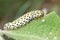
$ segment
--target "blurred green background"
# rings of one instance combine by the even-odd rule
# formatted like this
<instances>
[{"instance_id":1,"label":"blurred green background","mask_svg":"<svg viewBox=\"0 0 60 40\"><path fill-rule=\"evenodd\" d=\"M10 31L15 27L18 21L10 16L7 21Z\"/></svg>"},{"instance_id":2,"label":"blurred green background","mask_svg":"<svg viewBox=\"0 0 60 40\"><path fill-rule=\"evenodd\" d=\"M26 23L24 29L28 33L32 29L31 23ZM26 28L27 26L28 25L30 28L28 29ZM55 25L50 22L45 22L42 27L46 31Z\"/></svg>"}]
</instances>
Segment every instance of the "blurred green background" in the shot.
<instances>
[{"instance_id":1,"label":"blurred green background","mask_svg":"<svg viewBox=\"0 0 60 40\"><path fill-rule=\"evenodd\" d=\"M56 10L54 11L58 10L57 14L58 12L59 14L59 9L60 5L59 7L60 3L60 0L0 0L0 28L2 28L5 23L10 22L16 19L25 13L30 11L33 10L37 10L35 9L39 10L37 9L47 8L49 13L51 11L54 10Z\"/></svg>"}]
</instances>

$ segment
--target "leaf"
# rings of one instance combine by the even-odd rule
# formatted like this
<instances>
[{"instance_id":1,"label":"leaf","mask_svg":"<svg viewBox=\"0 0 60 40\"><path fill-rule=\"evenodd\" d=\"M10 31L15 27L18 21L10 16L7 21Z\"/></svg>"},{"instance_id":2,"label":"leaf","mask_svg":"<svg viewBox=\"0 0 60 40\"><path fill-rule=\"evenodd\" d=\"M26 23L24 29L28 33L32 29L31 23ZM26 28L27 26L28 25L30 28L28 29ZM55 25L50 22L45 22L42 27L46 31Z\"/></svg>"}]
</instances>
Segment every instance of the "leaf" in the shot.
<instances>
[{"instance_id":1,"label":"leaf","mask_svg":"<svg viewBox=\"0 0 60 40\"><path fill-rule=\"evenodd\" d=\"M16 30L7 31L3 32L10 37L11 37L17 40L60 40L60 19L54 10L53 12L52 12L48 14L43 18L39 18L31 21L31 22L24 26Z\"/></svg>"},{"instance_id":2,"label":"leaf","mask_svg":"<svg viewBox=\"0 0 60 40\"><path fill-rule=\"evenodd\" d=\"M16 15L14 19L15 19L19 17L24 14L25 11L31 6L31 2L30 1L26 1L19 9L19 10Z\"/></svg>"},{"instance_id":3,"label":"leaf","mask_svg":"<svg viewBox=\"0 0 60 40\"><path fill-rule=\"evenodd\" d=\"M1 30L0 31L0 40L4 40L4 38L2 36L3 34Z\"/></svg>"}]
</instances>

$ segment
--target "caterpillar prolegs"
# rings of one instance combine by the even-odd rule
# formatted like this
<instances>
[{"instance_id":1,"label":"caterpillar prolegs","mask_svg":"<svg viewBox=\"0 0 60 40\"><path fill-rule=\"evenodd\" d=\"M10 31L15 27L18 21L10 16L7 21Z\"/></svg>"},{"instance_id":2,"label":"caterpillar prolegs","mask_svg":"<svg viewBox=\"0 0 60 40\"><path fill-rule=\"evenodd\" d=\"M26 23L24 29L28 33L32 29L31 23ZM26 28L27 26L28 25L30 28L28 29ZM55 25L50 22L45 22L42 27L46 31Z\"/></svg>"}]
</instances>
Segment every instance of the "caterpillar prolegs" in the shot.
<instances>
[{"instance_id":1,"label":"caterpillar prolegs","mask_svg":"<svg viewBox=\"0 0 60 40\"><path fill-rule=\"evenodd\" d=\"M22 16L11 22L5 24L4 27L5 30L9 30L16 29L22 26L23 26L33 19L36 18L44 16L44 11L42 10L35 10L28 12Z\"/></svg>"}]
</instances>

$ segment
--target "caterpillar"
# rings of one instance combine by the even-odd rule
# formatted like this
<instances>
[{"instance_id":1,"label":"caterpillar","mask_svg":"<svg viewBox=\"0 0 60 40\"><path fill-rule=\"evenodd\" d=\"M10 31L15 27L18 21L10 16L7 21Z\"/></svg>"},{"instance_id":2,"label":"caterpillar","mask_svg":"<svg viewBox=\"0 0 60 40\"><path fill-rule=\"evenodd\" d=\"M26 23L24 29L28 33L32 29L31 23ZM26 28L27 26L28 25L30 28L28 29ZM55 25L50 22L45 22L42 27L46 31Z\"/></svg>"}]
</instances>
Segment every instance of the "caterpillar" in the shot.
<instances>
[{"instance_id":1,"label":"caterpillar","mask_svg":"<svg viewBox=\"0 0 60 40\"><path fill-rule=\"evenodd\" d=\"M29 22L33 19L44 16L44 11L42 10L35 10L28 12L15 20L11 22L4 24L4 28L2 29L7 30L11 30L16 29L23 26Z\"/></svg>"}]
</instances>

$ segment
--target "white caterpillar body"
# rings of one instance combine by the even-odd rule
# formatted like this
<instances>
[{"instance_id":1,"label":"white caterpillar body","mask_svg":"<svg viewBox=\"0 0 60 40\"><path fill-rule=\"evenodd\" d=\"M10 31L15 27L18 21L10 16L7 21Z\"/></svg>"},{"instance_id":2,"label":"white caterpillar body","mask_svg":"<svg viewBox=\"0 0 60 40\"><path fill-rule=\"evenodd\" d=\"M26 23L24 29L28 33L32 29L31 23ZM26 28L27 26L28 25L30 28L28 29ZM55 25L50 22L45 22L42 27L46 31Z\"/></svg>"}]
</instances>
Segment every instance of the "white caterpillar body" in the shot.
<instances>
[{"instance_id":1,"label":"white caterpillar body","mask_svg":"<svg viewBox=\"0 0 60 40\"><path fill-rule=\"evenodd\" d=\"M12 22L7 23L4 25L4 29L7 30L17 29L18 28L25 25L26 24L31 20L35 18L37 18L43 16L44 16L44 11L39 10L35 10L30 12L29 12L25 14L19 18L15 20Z\"/></svg>"}]
</instances>

